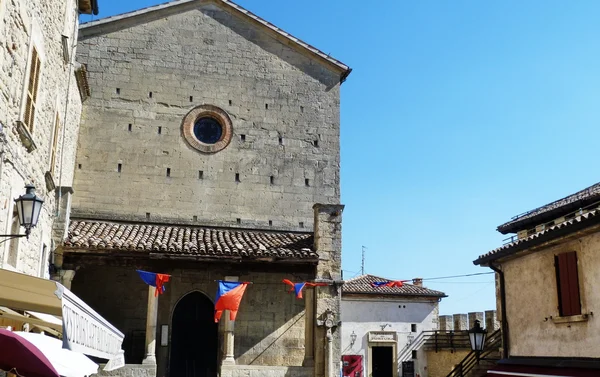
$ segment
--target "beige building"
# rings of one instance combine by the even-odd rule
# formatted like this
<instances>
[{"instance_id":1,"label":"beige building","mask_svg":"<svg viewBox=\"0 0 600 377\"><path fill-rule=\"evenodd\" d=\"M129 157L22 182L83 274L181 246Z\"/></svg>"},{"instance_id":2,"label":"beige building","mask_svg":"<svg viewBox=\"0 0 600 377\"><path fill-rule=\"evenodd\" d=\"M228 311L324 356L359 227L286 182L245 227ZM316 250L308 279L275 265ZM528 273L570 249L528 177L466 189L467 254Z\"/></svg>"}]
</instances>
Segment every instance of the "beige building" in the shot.
<instances>
[{"instance_id":1,"label":"beige building","mask_svg":"<svg viewBox=\"0 0 600 377\"><path fill-rule=\"evenodd\" d=\"M0 242L0 327L20 332L43 332L47 335L62 339L71 351L106 360L111 359L120 352L123 335L89 306L58 282L47 279L53 275L53 262L56 257L56 248L64 239L69 216L77 141L82 104L89 94L84 69L75 59L79 14L98 13L96 0L0 0L0 232L3 236ZM15 199L25 194L25 185L35 185L37 196L44 199L37 225L27 233L18 218ZM26 375L27 365L16 365L20 360L6 360L6 353L1 365L16 373ZM95 337L106 339L105 343L88 343L90 332L83 334L72 329L77 326L91 328ZM39 336L41 342L63 345L60 341ZM65 314L65 310L78 315L77 321ZM57 361L47 352L50 361Z\"/></svg>"},{"instance_id":2,"label":"beige building","mask_svg":"<svg viewBox=\"0 0 600 377\"><path fill-rule=\"evenodd\" d=\"M600 292L597 288L600 283L600 254L597 250L600 246L600 184L596 184L581 191L521 215L497 228L503 234L516 233L508 243L479 257L474 263L492 268L497 274L498 306L503 333L504 358L490 375L497 376L512 376L535 373L527 375L600 376L600 359L598 351L600 344L600 325L594 315L600 304Z\"/></svg>"},{"instance_id":3,"label":"beige building","mask_svg":"<svg viewBox=\"0 0 600 377\"><path fill-rule=\"evenodd\" d=\"M78 14L97 12L96 0L79 1L71 0L64 1L54 0L46 1L0 0L0 199L0 234L14 234L23 232L19 225L13 200L25 193L25 184L36 185L38 195L45 199L38 225L28 238L15 238L0 244L0 268L42 277L49 278L49 261L55 246L61 241L65 230L61 225L69 206L68 200L62 193L71 191L82 102L87 97L87 89L82 69L75 59L75 48L78 31Z\"/></svg>"},{"instance_id":4,"label":"beige building","mask_svg":"<svg viewBox=\"0 0 600 377\"><path fill-rule=\"evenodd\" d=\"M341 222L343 207L340 203L340 85L351 71L346 65L228 0L180 0L86 23L79 28L78 59L86 66L91 95L84 105L76 162L73 203L67 240L61 245L56 262L62 281L125 334L124 347L126 365L119 374L142 376L248 376L331 377L338 374L340 359ZM224 319L217 325L213 318L218 280L250 281L234 323ZM172 275L165 293L156 300L136 273L137 269ZM320 282L327 285L307 289L303 300L290 295L282 280Z\"/></svg>"}]
</instances>

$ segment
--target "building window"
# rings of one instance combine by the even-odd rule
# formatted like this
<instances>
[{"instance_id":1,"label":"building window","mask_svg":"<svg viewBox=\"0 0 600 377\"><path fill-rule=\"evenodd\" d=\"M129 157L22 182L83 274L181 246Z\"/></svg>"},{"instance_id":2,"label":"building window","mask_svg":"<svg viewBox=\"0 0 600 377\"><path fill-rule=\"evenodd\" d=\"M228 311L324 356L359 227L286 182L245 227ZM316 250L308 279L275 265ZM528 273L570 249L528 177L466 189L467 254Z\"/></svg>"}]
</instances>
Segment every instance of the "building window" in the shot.
<instances>
[{"instance_id":1,"label":"building window","mask_svg":"<svg viewBox=\"0 0 600 377\"><path fill-rule=\"evenodd\" d=\"M417 359L417 350L412 350L412 359Z\"/></svg>"},{"instance_id":2,"label":"building window","mask_svg":"<svg viewBox=\"0 0 600 377\"><path fill-rule=\"evenodd\" d=\"M567 316L580 315L581 311L580 292L579 287L577 261L577 255L575 251L571 252L563 253L555 255L555 263L559 309L560 316Z\"/></svg>"},{"instance_id":3,"label":"building window","mask_svg":"<svg viewBox=\"0 0 600 377\"><path fill-rule=\"evenodd\" d=\"M209 105L202 105L194 108L184 117L182 124L182 134L189 145L200 152L209 153L215 153L227 147L231 140L233 132L231 119L225 111L215 106Z\"/></svg>"},{"instance_id":4,"label":"building window","mask_svg":"<svg viewBox=\"0 0 600 377\"><path fill-rule=\"evenodd\" d=\"M27 85L27 91L24 120L22 121L31 133L33 130L35 114L37 103L39 80L41 61L35 46L32 49L29 71L29 77Z\"/></svg>"},{"instance_id":5,"label":"building window","mask_svg":"<svg viewBox=\"0 0 600 377\"><path fill-rule=\"evenodd\" d=\"M202 117L197 120L194 125L194 134L198 140L206 144L214 144L220 140L222 136L223 132L223 128L218 121L210 117Z\"/></svg>"},{"instance_id":6,"label":"building window","mask_svg":"<svg viewBox=\"0 0 600 377\"><path fill-rule=\"evenodd\" d=\"M417 324L411 324L411 332L417 332Z\"/></svg>"},{"instance_id":7,"label":"building window","mask_svg":"<svg viewBox=\"0 0 600 377\"><path fill-rule=\"evenodd\" d=\"M50 153L50 171L53 175L54 173L56 158L57 151L58 137L60 130L60 119L58 113L56 113L55 118L54 126L53 135Z\"/></svg>"},{"instance_id":8,"label":"building window","mask_svg":"<svg viewBox=\"0 0 600 377\"><path fill-rule=\"evenodd\" d=\"M18 257L19 242L19 238L13 238L9 240L9 245L7 263L11 266L15 268L17 267ZM13 215L12 215L10 232L9 234L20 234L20 225L16 205L13 209Z\"/></svg>"}]
</instances>

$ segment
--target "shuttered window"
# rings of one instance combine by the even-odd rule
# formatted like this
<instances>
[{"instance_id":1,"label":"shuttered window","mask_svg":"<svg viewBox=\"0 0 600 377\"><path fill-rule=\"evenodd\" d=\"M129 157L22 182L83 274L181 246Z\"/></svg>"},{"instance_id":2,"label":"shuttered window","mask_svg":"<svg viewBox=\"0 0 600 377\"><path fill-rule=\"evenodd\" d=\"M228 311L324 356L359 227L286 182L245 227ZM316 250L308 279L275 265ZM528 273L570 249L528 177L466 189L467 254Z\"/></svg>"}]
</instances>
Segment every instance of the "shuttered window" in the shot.
<instances>
[{"instance_id":1,"label":"shuttered window","mask_svg":"<svg viewBox=\"0 0 600 377\"><path fill-rule=\"evenodd\" d=\"M31 133L33 129L38 91L39 78L41 62L35 46L32 51L29 73L29 78L27 86L27 92L25 114L23 121Z\"/></svg>"},{"instance_id":2,"label":"shuttered window","mask_svg":"<svg viewBox=\"0 0 600 377\"><path fill-rule=\"evenodd\" d=\"M55 119L53 135L51 147L50 160L50 171L53 175L54 173L56 158L57 151L58 137L60 130L60 119L58 113L57 113L55 117Z\"/></svg>"},{"instance_id":3,"label":"shuttered window","mask_svg":"<svg viewBox=\"0 0 600 377\"><path fill-rule=\"evenodd\" d=\"M579 287L577 263L577 255L575 251L555 255L555 262L559 309L560 316L565 316L580 315L581 313L580 292Z\"/></svg>"}]
</instances>

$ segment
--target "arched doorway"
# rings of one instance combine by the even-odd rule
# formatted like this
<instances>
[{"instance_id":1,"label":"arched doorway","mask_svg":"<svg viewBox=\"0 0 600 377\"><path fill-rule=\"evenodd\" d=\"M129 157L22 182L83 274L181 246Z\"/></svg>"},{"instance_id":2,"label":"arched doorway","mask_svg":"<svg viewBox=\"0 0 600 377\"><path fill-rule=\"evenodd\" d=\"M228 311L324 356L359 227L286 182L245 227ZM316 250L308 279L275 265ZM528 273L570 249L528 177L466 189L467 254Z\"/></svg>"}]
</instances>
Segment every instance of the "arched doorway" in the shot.
<instances>
[{"instance_id":1,"label":"arched doorway","mask_svg":"<svg viewBox=\"0 0 600 377\"><path fill-rule=\"evenodd\" d=\"M175 306L172 319L172 329L169 377L217 377L218 339L218 328L214 320L214 304L207 296L199 292L191 292L182 298Z\"/></svg>"}]
</instances>

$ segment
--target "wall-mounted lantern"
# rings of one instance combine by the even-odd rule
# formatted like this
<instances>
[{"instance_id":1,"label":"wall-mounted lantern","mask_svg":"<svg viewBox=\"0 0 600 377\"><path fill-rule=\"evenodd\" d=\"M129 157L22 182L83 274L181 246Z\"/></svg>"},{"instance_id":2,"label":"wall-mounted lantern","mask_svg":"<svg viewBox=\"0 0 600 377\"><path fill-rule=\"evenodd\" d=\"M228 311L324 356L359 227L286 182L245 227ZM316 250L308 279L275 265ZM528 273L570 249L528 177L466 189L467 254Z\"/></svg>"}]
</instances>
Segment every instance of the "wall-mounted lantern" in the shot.
<instances>
[{"instance_id":1,"label":"wall-mounted lantern","mask_svg":"<svg viewBox=\"0 0 600 377\"><path fill-rule=\"evenodd\" d=\"M28 237L32 229L37 225L41 210L44 200L39 197L35 194L35 187L32 185L25 185L26 193L15 200L15 205L17 209L20 226L25 227L25 234L18 234L0 235L0 237L8 237L13 238L24 237Z\"/></svg>"}]
</instances>

